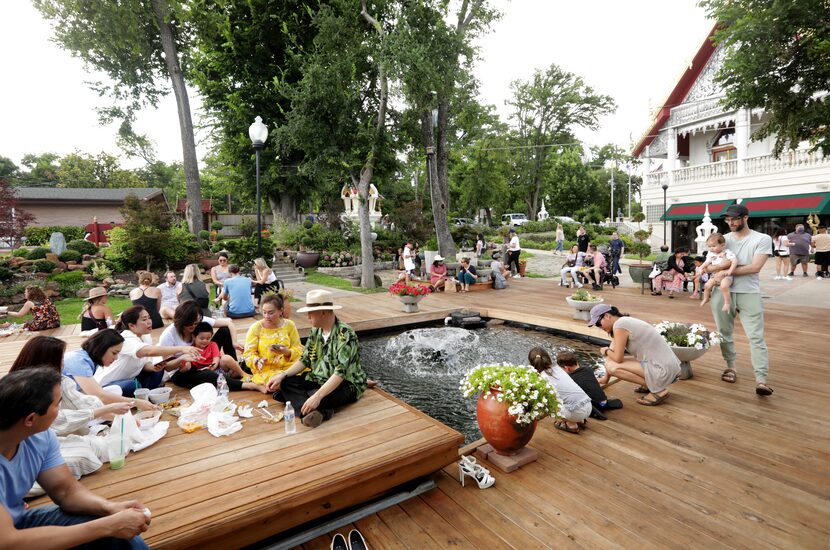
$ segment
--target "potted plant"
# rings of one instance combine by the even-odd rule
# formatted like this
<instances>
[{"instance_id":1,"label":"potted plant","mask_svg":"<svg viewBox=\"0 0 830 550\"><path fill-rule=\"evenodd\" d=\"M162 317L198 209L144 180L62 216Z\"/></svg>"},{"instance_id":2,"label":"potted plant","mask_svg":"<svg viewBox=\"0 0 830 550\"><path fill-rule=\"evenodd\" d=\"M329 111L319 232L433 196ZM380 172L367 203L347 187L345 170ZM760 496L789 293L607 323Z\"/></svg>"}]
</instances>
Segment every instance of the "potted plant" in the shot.
<instances>
[{"instance_id":1,"label":"potted plant","mask_svg":"<svg viewBox=\"0 0 830 550\"><path fill-rule=\"evenodd\" d=\"M518 272L521 277L525 277L526 270L527 266L527 260L525 259L520 259L518 262Z\"/></svg>"},{"instance_id":2,"label":"potted plant","mask_svg":"<svg viewBox=\"0 0 830 550\"><path fill-rule=\"evenodd\" d=\"M680 379L687 379L692 377L691 361L698 359L713 345L721 343L721 335L717 332L709 332L703 324L688 324L663 321L654 326L668 344L681 362L681 368Z\"/></svg>"},{"instance_id":3,"label":"potted plant","mask_svg":"<svg viewBox=\"0 0 830 550\"><path fill-rule=\"evenodd\" d=\"M477 397L477 420L483 436L496 452L503 454L512 454L523 448L533 436L538 421L546 416L558 415L559 405L555 388L530 366L502 365L480 365L467 372L461 382L460 389L464 397Z\"/></svg>"},{"instance_id":4,"label":"potted plant","mask_svg":"<svg viewBox=\"0 0 830 550\"><path fill-rule=\"evenodd\" d=\"M399 300L403 305L403 311L407 313L413 313L419 311L418 304L424 297L432 292L431 287L424 285L407 285L405 281L401 280L389 287L388 292Z\"/></svg>"},{"instance_id":5,"label":"potted plant","mask_svg":"<svg viewBox=\"0 0 830 550\"><path fill-rule=\"evenodd\" d=\"M590 319L590 310L596 305L604 301L603 299L597 296L593 295L584 288L580 288L570 296L565 297L566 302L574 309L573 318L586 321Z\"/></svg>"}]
</instances>

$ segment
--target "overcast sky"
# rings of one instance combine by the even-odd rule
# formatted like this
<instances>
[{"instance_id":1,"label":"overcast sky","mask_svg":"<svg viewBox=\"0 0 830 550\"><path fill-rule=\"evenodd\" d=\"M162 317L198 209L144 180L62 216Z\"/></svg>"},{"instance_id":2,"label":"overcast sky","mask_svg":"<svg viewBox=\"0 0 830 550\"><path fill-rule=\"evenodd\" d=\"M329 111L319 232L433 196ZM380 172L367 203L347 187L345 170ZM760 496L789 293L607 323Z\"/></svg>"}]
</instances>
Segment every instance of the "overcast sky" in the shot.
<instances>
[{"instance_id":1,"label":"overcast sky","mask_svg":"<svg viewBox=\"0 0 830 550\"><path fill-rule=\"evenodd\" d=\"M504 119L510 114L503 102L508 98L510 81L530 78L535 69L544 69L553 63L580 76L598 92L612 96L618 105L616 114L603 118L599 130L578 132L579 138L593 146L612 142L628 150L631 136L636 141L649 124L649 107L655 107L666 97L684 68L700 46L712 26L694 0L583 0L577 3L560 0L494 0L505 15L493 25L491 33L480 40L481 59L475 71L481 82L481 101L495 105ZM82 63L50 42L51 29L27 0L1 0L0 5L0 46L4 82L0 89L0 154L18 163L24 154L52 151L64 155L75 150L95 154L101 151L121 154L115 143L115 128L98 126L95 108L109 102L90 91L85 82L98 78L85 72ZM149 134L156 144L160 160L181 161L181 148L175 104L171 94L157 110L142 112L136 124L137 131ZM192 98L193 111L198 110L198 99ZM124 161L124 165L137 166L139 161Z\"/></svg>"}]
</instances>

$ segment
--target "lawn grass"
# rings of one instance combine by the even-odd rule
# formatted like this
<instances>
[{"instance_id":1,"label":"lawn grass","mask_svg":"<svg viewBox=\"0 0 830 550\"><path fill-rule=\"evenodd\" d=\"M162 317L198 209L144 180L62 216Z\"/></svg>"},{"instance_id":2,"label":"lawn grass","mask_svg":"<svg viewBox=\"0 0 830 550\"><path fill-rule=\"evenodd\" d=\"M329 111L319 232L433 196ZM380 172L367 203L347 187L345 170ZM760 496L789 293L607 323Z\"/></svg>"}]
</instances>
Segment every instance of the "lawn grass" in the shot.
<instances>
[{"instance_id":1,"label":"lawn grass","mask_svg":"<svg viewBox=\"0 0 830 550\"><path fill-rule=\"evenodd\" d=\"M369 289L358 287L353 287L350 280L318 272L312 269L306 270L306 276L304 282L308 283L337 289L350 291L367 294L386 292L386 288L380 287Z\"/></svg>"},{"instance_id":2,"label":"lawn grass","mask_svg":"<svg viewBox=\"0 0 830 550\"><path fill-rule=\"evenodd\" d=\"M554 278L551 276L529 272L526 271L524 277L529 278L545 278L543 279L550 278Z\"/></svg>"},{"instance_id":3,"label":"lawn grass","mask_svg":"<svg viewBox=\"0 0 830 550\"><path fill-rule=\"evenodd\" d=\"M62 325L76 324L80 323L79 316L83 308L85 300L78 298L69 298L54 302L60 317ZM133 305L131 301L128 297L113 297L111 296L107 298L107 304L112 310L114 319L124 310ZM16 323L22 323L32 318L28 315L20 318L6 318L5 321L12 321Z\"/></svg>"}]
</instances>

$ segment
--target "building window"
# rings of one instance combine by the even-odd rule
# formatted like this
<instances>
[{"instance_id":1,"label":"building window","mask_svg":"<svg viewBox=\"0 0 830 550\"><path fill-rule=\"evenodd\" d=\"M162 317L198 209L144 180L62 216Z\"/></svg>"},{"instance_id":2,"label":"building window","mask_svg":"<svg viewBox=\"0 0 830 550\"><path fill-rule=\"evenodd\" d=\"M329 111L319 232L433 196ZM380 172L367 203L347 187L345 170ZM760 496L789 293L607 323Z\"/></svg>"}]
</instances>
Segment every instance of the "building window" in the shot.
<instances>
[{"instance_id":1,"label":"building window","mask_svg":"<svg viewBox=\"0 0 830 550\"><path fill-rule=\"evenodd\" d=\"M722 129L714 141L712 147L712 162L719 162L737 159L737 151L735 145L735 131L734 127Z\"/></svg>"},{"instance_id":2,"label":"building window","mask_svg":"<svg viewBox=\"0 0 830 550\"><path fill-rule=\"evenodd\" d=\"M713 149L712 154L712 162L719 162L737 159L737 150L733 146L728 148L718 149Z\"/></svg>"},{"instance_id":3,"label":"building window","mask_svg":"<svg viewBox=\"0 0 830 550\"><path fill-rule=\"evenodd\" d=\"M657 205L650 205L646 206L646 223L657 223L661 221L660 219L664 213L663 204L659 204ZM668 209L671 206L667 204L666 208Z\"/></svg>"}]
</instances>

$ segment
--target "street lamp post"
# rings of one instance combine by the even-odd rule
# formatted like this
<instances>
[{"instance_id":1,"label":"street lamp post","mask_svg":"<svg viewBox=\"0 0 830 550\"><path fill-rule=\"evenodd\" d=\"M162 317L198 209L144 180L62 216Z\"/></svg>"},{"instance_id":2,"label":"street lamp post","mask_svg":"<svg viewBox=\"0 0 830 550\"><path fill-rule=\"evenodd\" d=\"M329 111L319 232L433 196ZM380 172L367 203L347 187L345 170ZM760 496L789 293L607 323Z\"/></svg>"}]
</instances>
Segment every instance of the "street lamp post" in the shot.
<instances>
[{"instance_id":1,"label":"street lamp post","mask_svg":"<svg viewBox=\"0 0 830 550\"><path fill-rule=\"evenodd\" d=\"M257 256L262 258L262 230L261 207L260 170L260 153L268 136L268 130L267 126L263 124L261 117L257 116L254 122L249 128L249 136L252 142L256 157L256 192L257 214Z\"/></svg>"},{"instance_id":2,"label":"street lamp post","mask_svg":"<svg viewBox=\"0 0 830 550\"><path fill-rule=\"evenodd\" d=\"M664 197L663 203L664 209L663 219L664 221L664 246L668 246L667 239L667 201L666 197L667 195L668 183L663 183L662 186Z\"/></svg>"}]
</instances>

